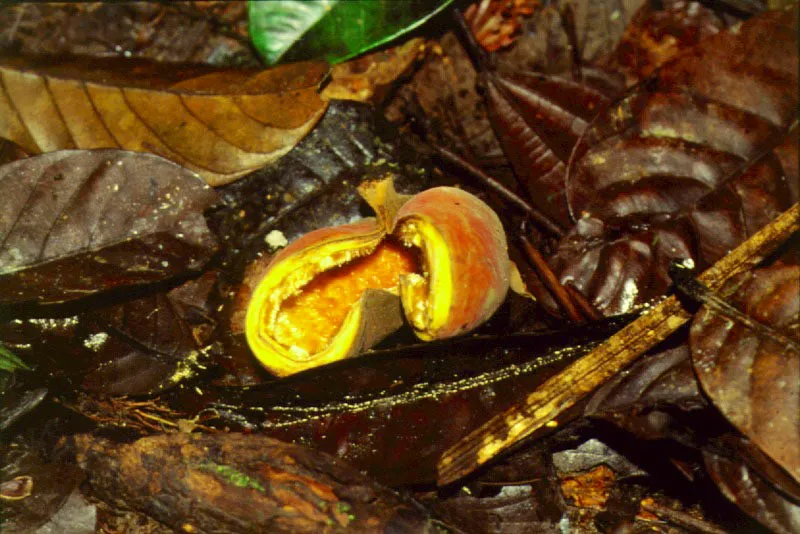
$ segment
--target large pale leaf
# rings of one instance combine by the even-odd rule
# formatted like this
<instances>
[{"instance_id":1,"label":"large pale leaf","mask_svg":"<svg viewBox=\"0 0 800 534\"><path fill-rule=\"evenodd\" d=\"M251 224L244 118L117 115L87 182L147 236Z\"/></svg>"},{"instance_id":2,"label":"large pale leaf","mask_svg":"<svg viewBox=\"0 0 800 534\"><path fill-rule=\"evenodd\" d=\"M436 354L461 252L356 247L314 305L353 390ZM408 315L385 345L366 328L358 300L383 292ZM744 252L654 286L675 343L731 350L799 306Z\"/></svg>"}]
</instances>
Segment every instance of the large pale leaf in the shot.
<instances>
[{"instance_id":1,"label":"large pale leaf","mask_svg":"<svg viewBox=\"0 0 800 534\"><path fill-rule=\"evenodd\" d=\"M217 196L197 175L157 156L116 150L54 152L13 162L0 168L0 196L5 201L0 216L0 304L33 300L50 303L71 300L118 287L144 284L200 269L216 250L216 242L206 226L203 211L216 201Z\"/></svg>"},{"instance_id":2,"label":"large pale leaf","mask_svg":"<svg viewBox=\"0 0 800 534\"><path fill-rule=\"evenodd\" d=\"M326 104L317 93L318 84L328 69L323 63L292 64L269 70L193 69L135 61L110 63L94 60L91 65L79 62L56 62L36 63L18 58L0 59L0 136L12 140L31 153L78 148L117 148L155 153L198 172L211 186L228 183L279 158L307 134L324 112Z\"/></svg>"},{"instance_id":3,"label":"large pale leaf","mask_svg":"<svg viewBox=\"0 0 800 534\"><path fill-rule=\"evenodd\" d=\"M251 38L256 48L268 64L274 64L288 57L292 59L324 58L333 63L345 60L384 44L414 29L451 4L453 0L281 0L268 2L258 1L248 1Z\"/></svg>"}]
</instances>

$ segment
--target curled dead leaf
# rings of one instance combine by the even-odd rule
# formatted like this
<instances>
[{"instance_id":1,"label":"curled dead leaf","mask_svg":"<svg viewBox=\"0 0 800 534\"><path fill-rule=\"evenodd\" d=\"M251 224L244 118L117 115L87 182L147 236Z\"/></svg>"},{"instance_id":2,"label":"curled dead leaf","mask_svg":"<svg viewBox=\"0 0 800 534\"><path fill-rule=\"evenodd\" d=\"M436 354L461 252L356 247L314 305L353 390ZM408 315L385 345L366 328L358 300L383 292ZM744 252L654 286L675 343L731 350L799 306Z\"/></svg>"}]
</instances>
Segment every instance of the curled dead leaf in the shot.
<instances>
[{"instance_id":1,"label":"curled dead leaf","mask_svg":"<svg viewBox=\"0 0 800 534\"><path fill-rule=\"evenodd\" d=\"M12 140L31 153L80 148L117 148L155 153L198 172L213 186L230 182L275 160L287 152L308 133L323 113L327 105L317 93L318 85L327 72L327 64L315 62L291 64L266 70L185 68L134 61L124 63L95 60L89 65L77 61L65 62L33 61L21 58L4 58L0 65L0 136Z\"/></svg>"}]
</instances>

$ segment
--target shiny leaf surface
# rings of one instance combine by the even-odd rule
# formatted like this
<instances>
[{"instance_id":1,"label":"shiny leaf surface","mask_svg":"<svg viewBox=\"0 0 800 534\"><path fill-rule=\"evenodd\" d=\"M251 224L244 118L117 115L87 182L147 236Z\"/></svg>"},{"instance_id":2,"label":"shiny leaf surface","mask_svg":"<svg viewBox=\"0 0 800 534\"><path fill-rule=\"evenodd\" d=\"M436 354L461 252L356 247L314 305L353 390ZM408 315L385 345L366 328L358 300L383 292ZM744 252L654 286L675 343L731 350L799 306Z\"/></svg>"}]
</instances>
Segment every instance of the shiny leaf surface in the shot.
<instances>
[{"instance_id":1,"label":"shiny leaf surface","mask_svg":"<svg viewBox=\"0 0 800 534\"><path fill-rule=\"evenodd\" d=\"M206 301L215 279L213 273L185 283L169 292L155 292L87 310L61 310L59 315L18 318L0 323L0 339L21 354L40 375L49 379L66 379L89 390L110 395L144 395L158 393L193 378L202 371L208 361L214 323ZM76 315L63 315L73 311Z\"/></svg>"},{"instance_id":2,"label":"shiny leaf surface","mask_svg":"<svg viewBox=\"0 0 800 534\"><path fill-rule=\"evenodd\" d=\"M785 30L791 23L791 12L767 14L744 23L739 32L721 32L701 42L695 49L664 66L653 79L635 88L592 122L573 152L568 169L567 194L570 211L578 223L562 241L551 263L563 283L573 283L605 314L618 313L663 294L670 282L665 272L671 259L692 258L701 269L710 265L794 202L790 181L797 179L787 175L770 151L780 145L791 122L797 99L797 74L787 66L796 64L796 34ZM748 91L733 88L740 78Z\"/></svg>"},{"instance_id":3,"label":"shiny leaf surface","mask_svg":"<svg viewBox=\"0 0 800 534\"><path fill-rule=\"evenodd\" d=\"M266 241L268 235L280 236L288 242L315 229L352 222L370 214L355 188L366 178L377 178L388 172L398 174L394 184L402 193L414 193L432 185L425 155L419 153L403 141L397 130L376 114L370 106L355 102L334 100L314 131L285 157L238 182L218 189L222 199L220 207L211 213L210 222L223 245L223 263L235 277L241 275L247 263L274 250Z\"/></svg>"},{"instance_id":4,"label":"shiny leaf surface","mask_svg":"<svg viewBox=\"0 0 800 534\"><path fill-rule=\"evenodd\" d=\"M314 58L323 58L332 63L340 62L382 45L412 30L446 8L453 0L422 1L418 0L313 0L309 1L284 0L276 2L249 1L248 6L251 40L269 66L285 59L298 60Z\"/></svg>"},{"instance_id":5,"label":"shiny leaf surface","mask_svg":"<svg viewBox=\"0 0 800 534\"><path fill-rule=\"evenodd\" d=\"M773 532L780 534L790 534L796 532L800 529L800 505L790 500L775 490L744 462L739 462L709 453L705 453L704 457L706 468L724 496Z\"/></svg>"},{"instance_id":6,"label":"shiny leaf surface","mask_svg":"<svg viewBox=\"0 0 800 534\"><path fill-rule=\"evenodd\" d=\"M714 403L736 427L798 481L800 481L800 442L794 438L800 435L800 351L797 344L800 307L800 266L774 266L757 270L732 281L728 291L734 288L730 303L746 315L794 341L788 344L767 331L758 331L707 306L700 309L692 324L690 339L694 366L703 388Z\"/></svg>"},{"instance_id":7,"label":"shiny leaf surface","mask_svg":"<svg viewBox=\"0 0 800 534\"><path fill-rule=\"evenodd\" d=\"M224 393L215 411L222 416L222 425L258 430L279 439L312 444L321 450L336 454L390 485L429 482L435 477L435 461L447 447L494 415L501 412L569 361L588 350L588 345L575 345L606 335L614 323L602 323L591 328L559 333L461 339L382 351L296 375L291 378L237 392Z\"/></svg>"},{"instance_id":8,"label":"shiny leaf surface","mask_svg":"<svg viewBox=\"0 0 800 534\"><path fill-rule=\"evenodd\" d=\"M195 174L157 156L115 150L59 151L10 163L0 168L0 193L6 202L0 217L0 303L14 303L34 300L41 303L60 302L84 297L114 288L150 283L202 268L216 250L216 242L206 225L202 212L217 200L216 194Z\"/></svg>"}]
</instances>

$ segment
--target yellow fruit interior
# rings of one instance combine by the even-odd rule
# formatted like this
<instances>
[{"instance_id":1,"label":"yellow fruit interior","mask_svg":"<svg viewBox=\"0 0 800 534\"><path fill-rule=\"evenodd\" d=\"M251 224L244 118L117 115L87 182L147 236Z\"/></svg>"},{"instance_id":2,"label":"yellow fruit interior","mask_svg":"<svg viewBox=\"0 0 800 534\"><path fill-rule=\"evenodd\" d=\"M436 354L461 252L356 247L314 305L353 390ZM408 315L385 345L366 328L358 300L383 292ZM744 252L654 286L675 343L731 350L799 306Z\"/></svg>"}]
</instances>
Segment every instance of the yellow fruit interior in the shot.
<instances>
[{"instance_id":1,"label":"yellow fruit interior","mask_svg":"<svg viewBox=\"0 0 800 534\"><path fill-rule=\"evenodd\" d=\"M385 289L397 292L399 276L420 272L419 251L386 238L368 255L357 258L347 263L316 274L310 282L301 288L299 294L291 296L281 303L277 314L272 337L280 344L295 351L299 349L309 354L314 354L324 350L339 330L352 306L356 303L366 289Z\"/></svg>"}]
</instances>

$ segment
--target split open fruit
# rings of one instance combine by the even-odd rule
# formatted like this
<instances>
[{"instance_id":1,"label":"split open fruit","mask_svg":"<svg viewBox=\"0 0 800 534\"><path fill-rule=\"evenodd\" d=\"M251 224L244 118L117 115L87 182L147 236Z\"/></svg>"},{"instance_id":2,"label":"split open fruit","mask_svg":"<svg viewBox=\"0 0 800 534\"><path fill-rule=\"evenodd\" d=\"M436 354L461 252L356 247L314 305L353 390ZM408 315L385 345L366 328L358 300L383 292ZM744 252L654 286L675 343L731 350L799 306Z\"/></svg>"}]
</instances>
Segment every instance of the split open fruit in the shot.
<instances>
[{"instance_id":1,"label":"split open fruit","mask_svg":"<svg viewBox=\"0 0 800 534\"><path fill-rule=\"evenodd\" d=\"M354 223L316 230L299 238L268 261L255 285L246 310L245 329L248 344L261 363L274 374L283 376L356 355L369 348L403 325L405 319L421 340L439 339L466 333L489 319L503 301L509 287L510 268L505 235L497 215L481 199L454 187L437 187L409 197L395 193L391 177L379 181L365 182L359 190L378 216Z\"/></svg>"}]
</instances>

